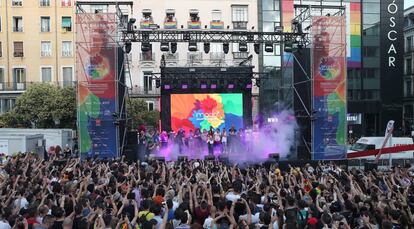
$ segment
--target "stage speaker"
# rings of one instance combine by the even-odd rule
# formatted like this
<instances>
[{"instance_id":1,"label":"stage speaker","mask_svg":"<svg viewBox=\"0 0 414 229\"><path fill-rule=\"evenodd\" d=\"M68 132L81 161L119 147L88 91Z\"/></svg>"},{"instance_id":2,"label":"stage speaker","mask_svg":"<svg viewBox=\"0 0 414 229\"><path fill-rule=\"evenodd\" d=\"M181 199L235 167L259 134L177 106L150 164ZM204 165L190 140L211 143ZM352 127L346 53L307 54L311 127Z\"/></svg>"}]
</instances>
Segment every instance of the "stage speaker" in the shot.
<instances>
[{"instance_id":1,"label":"stage speaker","mask_svg":"<svg viewBox=\"0 0 414 229\"><path fill-rule=\"evenodd\" d=\"M178 161L180 162L184 161L188 161L188 157L186 156L178 156Z\"/></svg>"},{"instance_id":2,"label":"stage speaker","mask_svg":"<svg viewBox=\"0 0 414 229\"><path fill-rule=\"evenodd\" d=\"M228 156L219 155L218 158L219 161L226 164L227 163L229 163L229 159Z\"/></svg>"},{"instance_id":3,"label":"stage speaker","mask_svg":"<svg viewBox=\"0 0 414 229\"><path fill-rule=\"evenodd\" d=\"M207 157L206 155L204 159L207 161L214 161L215 160L215 156L211 155L207 155Z\"/></svg>"},{"instance_id":4,"label":"stage speaker","mask_svg":"<svg viewBox=\"0 0 414 229\"><path fill-rule=\"evenodd\" d=\"M123 154L125 157L126 161L130 163L138 161L137 160L137 152L138 150L137 145L127 145L124 147L124 151Z\"/></svg>"},{"instance_id":5,"label":"stage speaker","mask_svg":"<svg viewBox=\"0 0 414 229\"><path fill-rule=\"evenodd\" d=\"M138 135L137 131L128 131L127 134L127 145L134 145L138 144Z\"/></svg>"},{"instance_id":6,"label":"stage speaker","mask_svg":"<svg viewBox=\"0 0 414 229\"><path fill-rule=\"evenodd\" d=\"M371 171L375 169L376 171L378 168L378 164L371 162L365 162L364 165L364 171L367 172Z\"/></svg>"},{"instance_id":7,"label":"stage speaker","mask_svg":"<svg viewBox=\"0 0 414 229\"><path fill-rule=\"evenodd\" d=\"M154 157L154 158L156 161L165 162L165 157Z\"/></svg>"},{"instance_id":8,"label":"stage speaker","mask_svg":"<svg viewBox=\"0 0 414 229\"><path fill-rule=\"evenodd\" d=\"M269 154L269 158L271 158L277 161L280 161L280 155L277 153L271 153L273 154Z\"/></svg>"}]
</instances>

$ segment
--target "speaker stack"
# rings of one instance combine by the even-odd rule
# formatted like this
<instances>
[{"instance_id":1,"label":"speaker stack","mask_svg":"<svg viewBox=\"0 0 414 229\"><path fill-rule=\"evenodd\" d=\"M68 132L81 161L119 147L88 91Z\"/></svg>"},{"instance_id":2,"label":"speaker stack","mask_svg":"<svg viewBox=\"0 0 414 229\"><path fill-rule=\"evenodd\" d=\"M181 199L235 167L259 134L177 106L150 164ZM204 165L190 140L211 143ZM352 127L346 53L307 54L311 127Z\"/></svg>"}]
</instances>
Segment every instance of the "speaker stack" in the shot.
<instances>
[{"instance_id":1,"label":"speaker stack","mask_svg":"<svg viewBox=\"0 0 414 229\"><path fill-rule=\"evenodd\" d=\"M137 131L128 131L127 134L127 143L124 149L123 155L127 158L126 159L129 163L136 162L138 158L137 159L138 151L138 136Z\"/></svg>"}]
</instances>

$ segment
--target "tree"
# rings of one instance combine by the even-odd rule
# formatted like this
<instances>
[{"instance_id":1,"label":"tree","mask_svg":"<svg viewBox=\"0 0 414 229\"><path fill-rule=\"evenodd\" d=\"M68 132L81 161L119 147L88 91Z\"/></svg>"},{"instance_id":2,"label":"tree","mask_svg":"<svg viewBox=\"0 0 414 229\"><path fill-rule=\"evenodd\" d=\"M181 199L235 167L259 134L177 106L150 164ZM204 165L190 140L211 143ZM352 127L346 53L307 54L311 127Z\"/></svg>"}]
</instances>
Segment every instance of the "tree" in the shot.
<instances>
[{"instance_id":1,"label":"tree","mask_svg":"<svg viewBox=\"0 0 414 229\"><path fill-rule=\"evenodd\" d=\"M13 127L20 126L29 127L33 124L38 128L54 128L58 127L71 128L75 128L76 116L76 96L75 89L71 87L60 88L60 87L53 85L44 83L42 84L35 84L30 86L23 94L18 97L14 108L1 117L2 122L4 126Z\"/></svg>"},{"instance_id":2,"label":"tree","mask_svg":"<svg viewBox=\"0 0 414 229\"><path fill-rule=\"evenodd\" d=\"M156 127L158 126L159 118L160 120L160 115L159 111L153 110L154 111L149 111L147 107L147 103L144 101L140 99L132 99L132 98L127 101L127 110L128 118L132 119L128 122L130 128L134 129L141 125Z\"/></svg>"}]
</instances>

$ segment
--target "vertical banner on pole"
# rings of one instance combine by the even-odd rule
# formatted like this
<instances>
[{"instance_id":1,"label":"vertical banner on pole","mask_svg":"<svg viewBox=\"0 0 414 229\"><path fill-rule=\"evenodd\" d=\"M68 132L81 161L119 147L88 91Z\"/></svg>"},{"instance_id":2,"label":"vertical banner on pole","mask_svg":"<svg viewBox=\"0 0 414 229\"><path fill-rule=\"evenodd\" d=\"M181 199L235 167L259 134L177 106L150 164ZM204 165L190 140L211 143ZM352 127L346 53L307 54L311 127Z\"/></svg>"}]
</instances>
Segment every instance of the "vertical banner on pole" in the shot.
<instances>
[{"instance_id":1,"label":"vertical banner on pole","mask_svg":"<svg viewBox=\"0 0 414 229\"><path fill-rule=\"evenodd\" d=\"M117 110L117 94L116 81L117 77L116 62L117 47L115 42L117 29L117 22L115 14L78 14L76 23L77 27L76 58L76 73L78 81L77 89L78 103L78 119L79 145L81 157L86 157L113 158L117 156L118 143L117 138L117 128L114 124L114 114Z\"/></svg>"},{"instance_id":2,"label":"vertical banner on pole","mask_svg":"<svg viewBox=\"0 0 414 229\"><path fill-rule=\"evenodd\" d=\"M313 141L312 148L314 160L338 160L346 158L346 43L345 20L344 16L319 16L312 19L313 53L312 73L313 75L313 113L315 119L312 121Z\"/></svg>"}]
</instances>

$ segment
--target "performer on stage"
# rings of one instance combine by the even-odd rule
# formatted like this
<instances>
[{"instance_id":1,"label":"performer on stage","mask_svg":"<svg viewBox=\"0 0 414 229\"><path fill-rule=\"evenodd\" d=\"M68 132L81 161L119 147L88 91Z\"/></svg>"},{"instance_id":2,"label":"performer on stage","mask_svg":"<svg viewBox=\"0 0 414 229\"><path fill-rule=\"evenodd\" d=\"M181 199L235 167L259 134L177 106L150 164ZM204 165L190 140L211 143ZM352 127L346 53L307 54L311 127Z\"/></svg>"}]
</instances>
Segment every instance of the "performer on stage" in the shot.
<instances>
[{"instance_id":1,"label":"performer on stage","mask_svg":"<svg viewBox=\"0 0 414 229\"><path fill-rule=\"evenodd\" d=\"M176 138L176 142L178 145L179 153L182 154L184 145L185 137L185 131L181 128L178 132Z\"/></svg>"},{"instance_id":2,"label":"performer on stage","mask_svg":"<svg viewBox=\"0 0 414 229\"><path fill-rule=\"evenodd\" d=\"M166 149L168 146L168 135L166 131L162 131L161 136L160 134L161 149Z\"/></svg>"},{"instance_id":3,"label":"performer on stage","mask_svg":"<svg viewBox=\"0 0 414 229\"><path fill-rule=\"evenodd\" d=\"M138 135L138 158L140 161L144 161L146 156L146 143L147 145L146 139L147 141L146 136L144 130L145 129L141 129Z\"/></svg>"},{"instance_id":4,"label":"performer on stage","mask_svg":"<svg viewBox=\"0 0 414 229\"><path fill-rule=\"evenodd\" d=\"M237 132L234 126L233 124L231 128L230 127L228 143L229 145L230 153L234 153L236 150L237 134Z\"/></svg>"},{"instance_id":5,"label":"performer on stage","mask_svg":"<svg viewBox=\"0 0 414 229\"><path fill-rule=\"evenodd\" d=\"M221 137L221 141L222 145L221 152L222 154L226 154L228 153L227 150L227 133L226 128L223 128L222 130Z\"/></svg>"},{"instance_id":6,"label":"performer on stage","mask_svg":"<svg viewBox=\"0 0 414 229\"><path fill-rule=\"evenodd\" d=\"M214 155L214 134L208 134L207 145L208 143L208 153L210 156Z\"/></svg>"},{"instance_id":7,"label":"performer on stage","mask_svg":"<svg viewBox=\"0 0 414 229\"><path fill-rule=\"evenodd\" d=\"M220 146L221 148L221 135L220 130L218 127L214 133L214 150L215 152L219 152L221 151Z\"/></svg>"},{"instance_id":8,"label":"performer on stage","mask_svg":"<svg viewBox=\"0 0 414 229\"><path fill-rule=\"evenodd\" d=\"M194 136L194 142L196 150L198 154L201 152L203 151L201 150L203 146L203 141L201 132L199 128L198 127L195 131Z\"/></svg>"}]
</instances>

